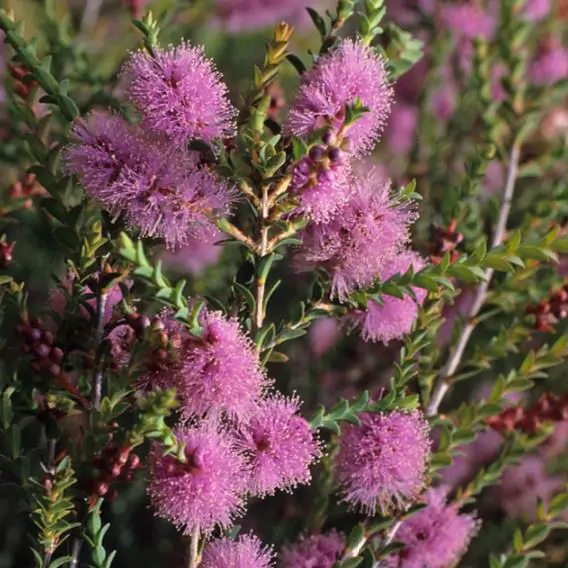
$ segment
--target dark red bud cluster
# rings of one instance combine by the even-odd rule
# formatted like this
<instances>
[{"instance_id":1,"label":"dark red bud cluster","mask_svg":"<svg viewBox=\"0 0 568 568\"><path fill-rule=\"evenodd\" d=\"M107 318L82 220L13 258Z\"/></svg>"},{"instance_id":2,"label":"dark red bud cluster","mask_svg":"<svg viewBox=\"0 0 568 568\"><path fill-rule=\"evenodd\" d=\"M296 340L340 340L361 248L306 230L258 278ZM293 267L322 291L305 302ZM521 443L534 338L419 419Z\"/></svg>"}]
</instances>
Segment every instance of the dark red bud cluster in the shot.
<instances>
[{"instance_id":1,"label":"dark red bud cluster","mask_svg":"<svg viewBox=\"0 0 568 568\"><path fill-rule=\"evenodd\" d=\"M140 467L140 459L138 455L132 452L132 448L126 447L120 447L114 444L110 443L104 449L102 453L94 458L92 464L94 468L98 470L98 473L87 481L86 486L91 499L94 503L98 497L103 497L109 501L113 501L119 495L115 484L122 483L128 483L132 481L135 470Z\"/></svg>"},{"instance_id":2,"label":"dark red bud cluster","mask_svg":"<svg viewBox=\"0 0 568 568\"><path fill-rule=\"evenodd\" d=\"M12 253L15 243L16 242L7 243L9 242L0 242L0 269L5 269L11 264L12 260Z\"/></svg>"},{"instance_id":3,"label":"dark red bud cluster","mask_svg":"<svg viewBox=\"0 0 568 568\"><path fill-rule=\"evenodd\" d=\"M568 316L568 282L562 288L555 292L547 299L541 300L538 304L531 306L527 309L527 313L535 317L534 329L538 331L549 332L554 330L553 325L564 319Z\"/></svg>"},{"instance_id":4,"label":"dark red bud cluster","mask_svg":"<svg viewBox=\"0 0 568 568\"><path fill-rule=\"evenodd\" d=\"M9 64L7 66L10 74L14 81L14 89L17 94L24 99L27 99L32 88L37 85L37 81L30 79L30 72L24 65L18 64Z\"/></svg>"},{"instance_id":5,"label":"dark red bud cluster","mask_svg":"<svg viewBox=\"0 0 568 568\"><path fill-rule=\"evenodd\" d=\"M534 434L539 431L543 423L548 422L556 422L568 420L568 392L560 397L550 393L545 393L532 405L527 408L517 406L505 409L498 415L487 419L487 424L492 428L500 432L507 432L520 431L530 434Z\"/></svg>"},{"instance_id":6,"label":"dark red bud cluster","mask_svg":"<svg viewBox=\"0 0 568 568\"><path fill-rule=\"evenodd\" d=\"M463 234L457 231L457 220L453 220L447 228L436 226L433 229L433 234L431 242L429 246L432 262L435 264L439 264L446 253L450 253L452 263L458 258L459 254L457 248L463 240Z\"/></svg>"},{"instance_id":7,"label":"dark red bud cluster","mask_svg":"<svg viewBox=\"0 0 568 568\"><path fill-rule=\"evenodd\" d=\"M64 354L62 349L54 345L54 338L51 332L42 329L42 321L38 318L33 318L28 322L17 324L16 329L22 340L21 350L23 353L32 355L31 367L34 371L57 377L61 375L61 364Z\"/></svg>"}]
</instances>

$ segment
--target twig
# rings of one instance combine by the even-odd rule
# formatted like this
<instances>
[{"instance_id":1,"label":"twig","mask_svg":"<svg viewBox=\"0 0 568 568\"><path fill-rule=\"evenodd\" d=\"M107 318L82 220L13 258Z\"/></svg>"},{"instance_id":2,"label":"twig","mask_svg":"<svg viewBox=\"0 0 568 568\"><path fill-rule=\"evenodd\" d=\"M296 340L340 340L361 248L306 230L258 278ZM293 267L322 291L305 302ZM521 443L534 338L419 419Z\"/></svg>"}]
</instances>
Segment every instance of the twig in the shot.
<instances>
[{"instance_id":1,"label":"twig","mask_svg":"<svg viewBox=\"0 0 568 568\"><path fill-rule=\"evenodd\" d=\"M73 542L72 553L72 557L68 568L76 568L79 564L79 560L82 544L82 538L76 537Z\"/></svg>"},{"instance_id":2,"label":"twig","mask_svg":"<svg viewBox=\"0 0 568 568\"><path fill-rule=\"evenodd\" d=\"M198 553L199 551L199 531L195 530L191 535L189 550L189 557L188 568L197 568L199 563Z\"/></svg>"},{"instance_id":3,"label":"twig","mask_svg":"<svg viewBox=\"0 0 568 568\"><path fill-rule=\"evenodd\" d=\"M108 294L102 291L97 298L97 325L95 337L95 348L97 352L95 366L92 384L92 405L95 410L99 410L102 394L102 384L103 378L101 357L98 352L103 338L104 330L104 316L106 309Z\"/></svg>"},{"instance_id":4,"label":"twig","mask_svg":"<svg viewBox=\"0 0 568 568\"><path fill-rule=\"evenodd\" d=\"M426 416L432 416L436 414L443 399L450 387L452 378L460 364L466 348L477 323L476 318L485 301L494 271L489 268L484 272L484 279L478 287L472 304L468 312L467 322L456 345L451 354L447 363L440 373L433 390L426 412ZM512 203L520 158L521 143L518 139L513 145L510 157L506 183L497 223L492 242L492 248L499 246L504 238L508 219Z\"/></svg>"}]
</instances>

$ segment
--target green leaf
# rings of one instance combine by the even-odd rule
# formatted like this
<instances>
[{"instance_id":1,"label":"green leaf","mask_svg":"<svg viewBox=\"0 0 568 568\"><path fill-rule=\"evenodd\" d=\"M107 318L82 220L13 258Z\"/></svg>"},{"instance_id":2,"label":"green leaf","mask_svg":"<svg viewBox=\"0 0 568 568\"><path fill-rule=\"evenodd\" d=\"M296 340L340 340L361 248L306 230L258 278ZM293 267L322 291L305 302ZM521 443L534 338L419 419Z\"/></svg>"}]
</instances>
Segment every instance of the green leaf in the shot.
<instances>
[{"instance_id":1,"label":"green leaf","mask_svg":"<svg viewBox=\"0 0 568 568\"><path fill-rule=\"evenodd\" d=\"M306 9L315 26L319 33L322 37L326 36L327 30L325 20L321 17L317 11L311 8L307 7Z\"/></svg>"}]
</instances>

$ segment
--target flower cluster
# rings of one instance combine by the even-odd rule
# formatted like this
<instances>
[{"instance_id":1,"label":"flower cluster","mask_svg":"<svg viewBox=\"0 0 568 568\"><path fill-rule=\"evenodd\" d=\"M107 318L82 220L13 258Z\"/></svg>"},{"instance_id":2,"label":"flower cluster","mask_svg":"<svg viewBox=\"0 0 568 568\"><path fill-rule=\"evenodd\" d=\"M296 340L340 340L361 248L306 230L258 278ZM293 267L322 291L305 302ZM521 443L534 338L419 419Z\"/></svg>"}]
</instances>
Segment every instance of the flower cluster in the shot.
<instances>
[{"instance_id":1,"label":"flower cluster","mask_svg":"<svg viewBox=\"0 0 568 568\"><path fill-rule=\"evenodd\" d=\"M149 365L149 374L140 382L147 387L175 387L179 398L181 423L177 431L178 445L183 449L181 457L163 456L158 446L153 451L149 492L151 500L159 515L168 519L188 533L198 530L203 533L211 532L215 527L227 528L234 517L243 511L246 496L272 494L278 489L289 489L310 480L309 466L320 456L319 442L315 438L306 420L298 414L299 400L270 392L270 382L262 372L258 355L249 338L241 331L238 322L219 313L203 309L200 318L202 333L196 337L173 322L162 323L165 353L158 356L160 365ZM174 330L172 335L165 332L167 328Z\"/></svg>"},{"instance_id":2,"label":"flower cluster","mask_svg":"<svg viewBox=\"0 0 568 568\"><path fill-rule=\"evenodd\" d=\"M303 233L303 244L297 264L299 270L324 269L331 277L331 294L342 301L358 289L371 285L375 279L385 280L412 267L418 271L425 263L415 254L407 250L411 224L418 218L414 204L391 190L390 183L373 170L363 173L353 160L370 150L378 139L386 123L393 94L382 59L361 43L345 40L335 50L319 59L311 70L305 73L296 98L290 111L287 128L292 135L307 139L317 130L325 129L321 141L310 148L308 155L296 164L293 171L292 194L298 198L298 211L312 220ZM382 305L372 301L366 311L353 313L348 319L362 328L362 336L366 340L387 342L399 338L410 330L418 312L417 304L424 300L426 294L418 293L416 300L408 296L403 299L387 298ZM356 118L351 117L356 107L362 111Z\"/></svg>"},{"instance_id":3,"label":"flower cluster","mask_svg":"<svg viewBox=\"0 0 568 568\"><path fill-rule=\"evenodd\" d=\"M235 195L231 186L211 171L197 166L194 157L187 149L187 143L195 138L210 142L233 135L235 111L228 101L227 89L213 65L204 55L201 49L184 44L168 50L157 49L152 56L142 52L133 53L124 68L128 100L141 112L140 126L130 126L120 115L95 112L85 121L77 122L72 130L77 143L67 148L64 157L65 167L69 173L76 174L84 188L114 216L122 215L129 226L140 230L141 235L163 239L169 248L177 248L187 243L191 236L213 233L215 219L227 215Z\"/></svg>"}]
</instances>

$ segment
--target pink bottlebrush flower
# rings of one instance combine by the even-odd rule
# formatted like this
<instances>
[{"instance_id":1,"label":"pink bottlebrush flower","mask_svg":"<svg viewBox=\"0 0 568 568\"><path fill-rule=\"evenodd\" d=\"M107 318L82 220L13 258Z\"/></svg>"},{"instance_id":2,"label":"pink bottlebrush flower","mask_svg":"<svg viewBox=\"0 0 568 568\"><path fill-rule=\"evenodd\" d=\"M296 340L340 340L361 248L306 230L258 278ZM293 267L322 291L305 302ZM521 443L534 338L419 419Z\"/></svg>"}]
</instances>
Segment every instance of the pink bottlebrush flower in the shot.
<instances>
[{"instance_id":1,"label":"pink bottlebrush flower","mask_svg":"<svg viewBox=\"0 0 568 568\"><path fill-rule=\"evenodd\" d=\"M427 506L420 511L404 521L396 535L396 540L406 545L399 552L387 558L389 568L443 568L454 565L462 556L479 527L479 523L473 515L467 514L460 514L457 504L447 504L448 489L443 487L429 489L426 494Z\"/></svg>"},{"instance_id":2,"label":"pink bottlebrush flower","mask_svg":"<svg viewBox=\"0 0 568 568\"><path fill-rule=\"evenodd\" d=\"M232 524L233 518L243 511L243 493L246 488L247 471L244 459L235 449L229 435L210 424L205 424L198 427L177 429L175 433L179 443L184 445L185 464L172 455L163 456L161 446L154 447L150 456L150 478L148 488L148 494L158 516L167 519L186 534L198 530L202 533L211 533L216 526L226 530Z\"/></svg>"},{"instance_id":3,"label":"pink bottlebrush flower","mask_svg":"<svg viewBox=\"0 0 568 568\"><path fill-rule=\"evenodd\" d=\"M395 410L389 413L364 413L360 415L361 422L359 426L349 424L344 427L339 440L339 451L335 461L336 477L342 489L343 497L351 506L373 515L378 509L384 513L392 507L401 508L416 498L423 486L430 450L429 432L428 425L419 411L409 412Z\"/></svg>"},{"instance_id":4,"label":"pink bottlebrush flower","mask_svg":"<svg viewBox=\"0 0 568 568\"><path fill-rule=\"evenodd\" d=\"M308 335L310 346L314 354L318 355L322 355L332 349L336 345L340 332L338 320L330 317L326 317L315 321L310 328Z\"/></svg>"},{"instance_id":5,"label":"pink bottlebrush flower","mask_svg":"<svg viewBox=\"0 0 568 568\"><path fill-rule=\"evenodd\" d=\"M179 272L186 273L190 273L196 276L200 274L208 267L217 264L223 248L214 244L223 239L223 233L213 228L211 231L199 237L189 237L187 244L181 248L174 251L168 250L163 251L160 257L165 266Z\"/></svg>"},{"instance_id":6,"label":"pink bottlebrush flower","mask_svg":"<svg viewBox=\"0 0 568 568\"><path fill-rule=\"evenodd\" d=\"M210 218L227 215L235 194L228 183L207 169L195 169L191 156L168 145L151 140L139 130L131 128L120 117L94 114L89 119L86 126L76 125L73 132L79 144L67 147L64 157L66 171L76 175L89 194L114 215L123 214L129 226L140 229L142 236L163 238L168 247L178 247L185 244L192 235L202 235L214 231Z\"/></svg>"},{"instance_id":7,"label":"pink bottlebrush flower","mask_svg":"<svg viewBox=\"0 0 568 568\"><path fill-rule=\"evenodd\" d=\"M302 138L320 128L328 126L337 131L343 126L345 119L345 106L351 104L358 98L369 110L349 128L347 135L351 143L352 152L356 155L367 153L379 138L388 117L393 96L393 89L389 83L384 61L369 48L360 43L345 39L337 49L319 59L312 69L303 74L299 90L289 114L288 132Z\"/></svg>"},{"instance_id":8,"label":"pink bottlebrush flower","mask_svg":"<svg viewBox=\"0 0 568 568\"><path fill-rule=\"evenodd\" d=\"M240 445L247 456L250 467L249 492L255 495L273 494L276 489L290 489L298 485L308 483L311 477L309 467L321 454L318 443L310 429L308 422L298 414L299 402L298 398L286 398L278 395L261 401L241 431Z\"/></svg>"},{"instance_id":9,"label":"pink bottlebrush flower","mask_svg":"<svg viewBox=\"0 0 568 568\"><path fill-rule=\"evenodd\" d=\"M405 154L410 151L415 140L418 115L417 106L399 103L394 105L387 132L388 144L392 152L396 154Z\"/></svg>"},{"instance_id":10,"label":"pink bottlebrush flower","mask_svg":"<svg viewBox=\"0 0 568 568\"><path fill-rule=\"evenodd\" d=\"M109 115L95 112L87 117L86 123L78 123L73 127L72 134L76 139L78 143L65 148L63 155L64 168L67 173L77 175L81 184L93 198L100 199L99 195L115 183L125 170L132 169L136 170L140 162L146 157L140 138L134 128L127 124L125 120L119 116L114 114Z\"/></svg>"},{"instance_id":11,"label":"pink bottlebrush flower","mask_svg":"<svg viewBox=\"0 0 568 568\"><path fill-rule=\"evenodd\" d=\"M552 85L568 76L568 51L560 45L556 45L552 41L550 45L544 46L537 57L531 64L529 68L529 75L532 82L536 85Z\"/></svg>"},{"instance_id":12,"label":"pink bottlebrush flower","mask_svg":"<svg viewBox=\"0 0 568 568\"><path fill-rule=\"evenodd\" d=\"M300 214L317 223L327 222L349 198L350 191L348 166L342 163L338 163L319 167L311 158L307 157L297 164L293 170L293 177L289 192L298 199L299 205L294 212Z\"/></svg>"},{"instance_id":13,"label":"pink bottlebrush flower","mask_svg":"<svg viewBox=\"0 0 568 568\"><path fill-rule=\"evenodd\" d=\"M212 61L206 58L202 48L192 46L187 43L182 43L176 47L171 46L168 50L157 48L154 57L143 51L134 52L122 69L129 82L127 89L128 97L141 113L145 127L156 134L164 135L184 146L190 139L201 139L207 142L232 136L235 130L234 119L237 112L228 100L228 90Z\"/></svg>"},{"instance_id":14,"label":"pink bottlebrush flower","mask_svg":"<svg viewBox=\"0 0 568 568\"><path fill-rule=\"evenodd\" d=\"M183 167L183 155L171 154L171 162L164 155L164 160L154 164L148 161L144 167L128 176L123 176L113 187L120 192L109 195L105 201L110 205L111 210L122 212L129 226L140 229L141 235L163 239L169 249L185 246L190 238L207 237L217 232L209 217L222 217L228 215L233 196L232 189L226 181L207 169L193 169Z\"/></svg>"},{"instance_id":15,"label":"pink bottlebrush flower","mask_svg":"<svg viewBox=\"0 0 568 568\"><path fill-rule=\"evenodd\" d=\"M382 306L371 300L366 311L353 313L348 316L352 322L361 327L361 336L365 341L382 342L386 344L392 340L399 339L405 334L410 332L418 316L418 305L423 303L427 295L426 290L412 287L416 297L416 301L411 297L405 294L403 299L390 296L382 296ZM411 251L406 251L401 253L385 266L380 277L385 280L397 274L404 274L412 264L415 273L425 266L425 262L418 254Z\"/></svg>"},{"instance_id":16,"label":"pink bottlebrush flower","mask_svg":"<svg viewBox=\"0 0 568 568\"><path fill-rule=\"evenodd\" d=\"M533 22L537 22L547 17L550 12L551 8L551 4L550 0L526 0L524 6L523 12L526 18Z\"/></svg>"},{"instance_id":17,"label":"pink bottlebrush flower","mask_svg":"<svg viewBox=\"0 0 568 568\"><path fill-rule=\"evenodd\" d=\"M181 413L186 418L205 415L218 416L223 413L235 418L244 419L255 410L257 401L268 383L260 367L258 355L251 340L240 328L236 319L228 319L219 312L212 312L205 310L201 314L202 337L188 337L183 344L181 355L181 368L175 379L177 393L181 400Z\"/></svg>"},{"instance_id":18,"label":"pink bottlebrush flower","mask_svg":"<svg viewBox=\"0 0 568 568\"><path fill-rule=\"evenodd\" d=\"M467 40L472 40L477 37L481 37L485 39L490 39L494 31L496 23L494 16L487 12L477 5L472 2L466 2L464 3L458 3L444 4L441 9L441 20L443 25L448 29Z\"/></svg>"},{"instance_id":19,"label":"pink bottlebrush flower","mask_svg":"<svg viewBox=\"0 0 568 568\"><path fill-rule=\"evenodd\" d=\"M215 2L219 18L225 28L231 32L238 32L260 28L274 24L282 20L290 21L290 18L295 16L303 11L305 6L305 0L287 0L283 2L282 0L215 0Z\"/></svg>"},{"instance_id":20,"label":"pink bottlebrush flower","mask_svg":"<svg viewBox=\"0 0 568 568\"><path fill-rule=\"evenodd\" d=\"M332 295L341 299L347 296L358 287L369 285L377 276L381 275L386 266L403 248L409 240L409 226L417 217L414 204L400 201L390 190L390 181L381 181L372 172L366 176L351 176L352 193L349 200L328 223L310 224L303 233L303 247L298 259L298 270L313 270L315 265L327 270L332 279Z\"/></svg>"},{"instance_id":21,"label":"pink bottlebrush flower","mask_svg":"<svg viewBox=\"0 0 568 568\"><path fill-rule=\"evenodd\" d=\"M204 549L201 562L199 565L202 568L272 568L274 555L272 548L264 547L261 542L256 536L250 534L241 536L234 541L229 538L223 538L214 540L208 543Z\"/></svg>"},{"instance_id":22,"label":"pink bottlebrush flower","mask_svg":"<svg viewBox=\"0 0 568 568\"><path fill-rule=\"evenodd\" d=\"M304 536L297 542L284 547L280 556L280 564L281 568L333 568L345 548L346 542L345 536L333 530L326 534L312 535L308 537Z\"/></svg>"},{"instance_id":23,"label":"pink bottlebrush flower","mask_svg":"<svg viewBox=\"0 0 568 568\"><path fill-rule=\"evenodd\" d=\"M541 499L545 504L549 503L553 496L565 487L565 481L561 477L548 475L546 471L546 463L542 457L535 455L528 455L523 457L519 463L508 467L503 473L500 486L494 489L493 496L510 517L528 516L532 521L536 518L537 498Z\"/></svg>"}]
</instances>

